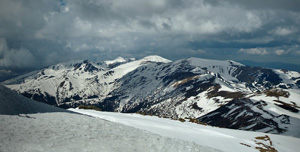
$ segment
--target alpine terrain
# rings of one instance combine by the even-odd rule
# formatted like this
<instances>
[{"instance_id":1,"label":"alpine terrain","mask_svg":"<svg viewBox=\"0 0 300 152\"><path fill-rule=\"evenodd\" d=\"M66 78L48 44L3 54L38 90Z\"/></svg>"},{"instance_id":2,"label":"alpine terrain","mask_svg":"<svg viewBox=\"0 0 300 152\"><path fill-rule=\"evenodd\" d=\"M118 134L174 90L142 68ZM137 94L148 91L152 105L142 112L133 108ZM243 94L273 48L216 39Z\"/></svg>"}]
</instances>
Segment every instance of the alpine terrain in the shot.
<instances>
[{"instance_id":1,"label":"alpine terrain","mask_svg":"<svg viewBox=\"0 0 300 152\"><path fill-rule=\"evenodd\" d=\"M139 113L171 118L176 119L187 119L215 126L244 130L248 130L269 133L282 134L296 137L300 137L300 116L299 112L300 108L300 73L292 71L254 67L250 67L231 60L224 61L195 58L189 58L175 61L171 61L158 56L149 56L142 59L125 59L121 57L111 61L95 62L86 60L82 61L76 61L58 64L5 81L3 84L12 89L29 98L52 105L64 108L73 108L83 105L91 105L95 106L103 111L111 111L127 113Z\"/></svg>"},{"instance_id":2,"label":"alpine terrain","mask_svg":"<svg viewBox=\"0 0 300 152\"><path fill-rule=\"evenodd\" d=\"M85 151L92 152L104 151L111 152L126 151L124 152L141 151L175 151L212 152L218 152L219 150L187 141L178 139L165 137L142 130L116 123L76 113L66 110L47 105L43 103L38 103L30 99L28 99L11 90L0 85L0 122L1 120L0 128L0 152L31 152L36 151L59 152L64 152L68 151L79 152ZM293 142L297 140L291 138L287 138ZM293 146L288 144L285 147Z\"/></svg>"},{"instance_id":3,"label":"alpine terrain","mask_svg":"<svg viewBox=\"0 0 300 152\"><path fill-rule=\"evenodd\" d=\"M127 152L136 151L144 151L148 152L159 151L168 151L172 152L176 151L207 152L216 152L223 151L227 152L234 151L254 152L261 151L285 151L296 152L298 149L299 138L271 134L220 128L197 124L189 122L183 122L152 116L144 116L137 114L130 114L107 112L103 112L92 110L74 109L66 110L33 101L20 95L14 91L0 85L0 118L1 122L0 137L0 151L7 152L13 151L18 152L46 151L49 152L71 151L78 152L87 151L91 152L104 151L114 152L123 151Z\"/></svg>"}]
</instances>

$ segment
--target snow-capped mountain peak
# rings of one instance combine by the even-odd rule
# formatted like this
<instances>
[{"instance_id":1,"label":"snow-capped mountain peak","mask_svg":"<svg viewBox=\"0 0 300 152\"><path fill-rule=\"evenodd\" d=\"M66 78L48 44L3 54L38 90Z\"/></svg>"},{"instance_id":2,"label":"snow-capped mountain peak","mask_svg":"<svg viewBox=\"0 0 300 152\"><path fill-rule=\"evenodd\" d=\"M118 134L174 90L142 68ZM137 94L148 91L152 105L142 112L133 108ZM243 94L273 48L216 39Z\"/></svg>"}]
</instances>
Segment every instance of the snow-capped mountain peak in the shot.
<instances>
[{"instance_id":1,"label":"snow-capped mountain peak","mask_svg":"<svg viewBox=\"0 0 300 152\"><path fill-rule=\"evenodd\" d=\"M157 55L152 55L145 57L142 59L141 60L143 61L148 61L157 62L168 63L172 61L170 60L169 60Z\"/></svg>"},{"instance_id":2,"label":"snow-capped mountain peak","mask_svg":"<svg viewBox=\"0 0 300 152\"><path fill-rule=\"evenodd\" d=\"M109 65L117 63L126 62L127 60L122 57L119 57L113 60L103 61L108 65Z\"/></svg>"}]
</instances>

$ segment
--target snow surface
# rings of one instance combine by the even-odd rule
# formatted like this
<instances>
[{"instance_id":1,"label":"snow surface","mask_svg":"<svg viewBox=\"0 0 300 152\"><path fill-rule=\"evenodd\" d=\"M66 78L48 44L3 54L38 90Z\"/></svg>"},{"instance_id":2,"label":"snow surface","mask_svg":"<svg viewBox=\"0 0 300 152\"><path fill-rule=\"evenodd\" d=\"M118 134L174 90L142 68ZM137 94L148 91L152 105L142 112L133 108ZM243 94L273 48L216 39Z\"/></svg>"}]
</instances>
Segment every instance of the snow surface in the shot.
<instances>
[{"instance_id":1,"label":"snow surface","mask_svg":"<svg viewBox=\"0 0 300 152\"><path fill-rule=\"evenodd\" d=\"M100 151L107 152L117 152L121 151L125 152L140 151L160 151L164 152L185 151L213 152L218 151L204 146L200 146L194 143L178 139L164 137L145 131L131 127L83 115L66 113L40 113L42 114L12 115L0 115L1 126L0 133L0 151L7 152L27 152L40 151L63 152L69 151L76 152L96 152Z\"/></svg>"},{"instance_id":2,"label":"snow surface","mask_svg":"<svg viewBox=\"0 0 300 152\"><path fill-rule=\"evenodd\" d=\"M263 143L274 148L280 152L297 152L299 148L300 139L292 137L271 134L236 130L200 125L188 122L183 123L178 121L163 118L159 118L154 116L144 116L136 114L127 114L108 112L102 112L90 110L74 109L69 109L69 110L114 122L131 126L141 129L170 138L180 139L192 142L201 145L215 148L222 151L226 151L230 152L234 151L241 152L257 152L256 147L262 147L256 143L260 142ZM272 141L272 145L266 141L260 140L254 137L261 137L266 135L269 136L271 141Z\"/></svg>"},{"instance_id":3,"label":"snow surface","mask_svg":"<svg viewBox=\"0 0 300 152\"><path fill-rule=\"evenodd\" d=\"M26 98L0 85L0 99L1 103L0 116L0 152L36 152L40 151L57 152L64 152L68 151L77 152L96 152L100 151L111 152L117 152L121 151L125 152L140 151L147 151L151 152L162 151L167 151L171 152L178 151L213 152L219 151L205 146L200 146L195 143L178 139L165 137L142 130L116 123L84 115L79 114L69 111L52 107L42 103L38 103L32 100Z\"/></svg>"}]
</instances>

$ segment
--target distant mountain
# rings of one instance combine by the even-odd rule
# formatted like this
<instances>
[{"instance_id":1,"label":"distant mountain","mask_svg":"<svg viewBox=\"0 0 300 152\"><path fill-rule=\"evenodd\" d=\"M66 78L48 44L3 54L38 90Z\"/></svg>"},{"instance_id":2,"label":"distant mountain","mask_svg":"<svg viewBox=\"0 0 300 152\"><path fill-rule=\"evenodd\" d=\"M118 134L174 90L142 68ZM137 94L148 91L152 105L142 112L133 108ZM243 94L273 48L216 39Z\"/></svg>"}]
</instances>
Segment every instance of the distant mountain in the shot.
<instances>
[{"instance_id":1,"label":"distant mountain","mask_svg":"<svg viewBox=\"0 0 300 152\"><path fill-rule=\"evenodd\" d=\"M237 129L276 133L292 134L299 135L299 130L292 128L300 123L299 107L300 91L300 73L292 71L262 68L260 67L250 67L231 60L224 61L195 58L189 58L176 61L171 61L158 56L149 56L139 60L119 58L111 61L95 62L84 60L58 64L44 69L26 74L4 82L6 86L16 91L29 98L42 102L61 107L66 108L76 107L80 105L94 105L105 111L115 111L128 113L136 112L174 118L197 118L201 121L212 125Z\"/></svg>"},{"instance_id":2,"label":"distant mountain","mask_svg":"<svg viewBox=\"0 0 300 152\"><path fill-rule=\"evenodd\" d=\"M261 67L268 68L281 69L285 69L287 70L300 72L300 65L294 64L285 63L279 62L256 62L248 60L238 60L238 62L239 62L246 65L254 67Z\"/></svg>"}]
</instances>

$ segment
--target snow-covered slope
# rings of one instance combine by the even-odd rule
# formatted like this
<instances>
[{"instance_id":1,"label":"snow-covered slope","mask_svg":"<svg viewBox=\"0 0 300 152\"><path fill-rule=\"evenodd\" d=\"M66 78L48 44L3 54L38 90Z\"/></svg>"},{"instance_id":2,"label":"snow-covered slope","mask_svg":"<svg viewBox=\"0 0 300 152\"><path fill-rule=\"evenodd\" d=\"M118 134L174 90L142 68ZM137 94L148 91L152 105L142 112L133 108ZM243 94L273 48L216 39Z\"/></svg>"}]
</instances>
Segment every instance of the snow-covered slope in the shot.
<instances>
[{"instance_id":1,"label":"snow-covered slope","mask_svg":"<svg viewBox=\"0 0 300 152\"><path fill-rule=\"evenodd\" d=\"M274 103L267 103L268 100L261 100L242 99L238 100L234 100L227 104L222 106L219 108L197 119L201 122L206 123L210 125L229 128L235 129L255 131L269 133L281 134L295 137L300 138L300 123L299 114L287 111L278 106L274 105Z\"/></svg>"},{"instance_id":2,"label":"snow-covered slope","mask_svg":"<svg viewBox=\"0 0 300 152\"><path fill-rule=\"evenodd\" d=\"M99 62L94 62L85 60L83 61L74 61L55 65L38 71L32 72L4 82L7 87L17 91L27 97L43 102L53 105L56 105L64 107L72 106L76 106L80 104L94 104L104 99L115 87L115 81L119 79L128 73L134 70L140 66L155 62L159 63L162 62L169 62L171 61L158 56L149 56L139 60L129 59L127 60L119 58L113 61Z\"/></svg>"},{"instance_id":3,"label":"snow-covered slope","mask_svg":"<svg viewBox=\"0 0 300 152\"><path fill-rule=\"evenodd\" d=\"M58 110L58 108L48 106L42 103L36 103L24 97L16 95L16 93L0 85L0 94L1 108L3 104L10 109L0 108L0 152L32 152L36 151L59 152L73 151L74 152L84 152L82 151L92 152L105 151L114 152L125 151L123 152L142 151L167 151L172 152L176 151L211 152L215 152L219 151L206 146L201 146L192 142L178 139L165 137L135 128L115 123L92 117L74 113L66 110Z\"/></svg>"},{"instance_id":4,"label":"snow-covered slope","mask_svg":"<svg viewBox=\"0 0 300 152\"><path fill-rule=\"evenodd\" d=\"M73 111L99 118L122 124L149 131L153 133L161 135L166 137L180 139L192 142L204 146L213 147L219 150L227 152L253 152L262 151L295 152L299 151L299 147L300 139L298 138L276 135L264 133L252 132L228 129L195 124L190 122L181 122L176 120L172 120L163 118L159 118L155 116L144 116L136 114L127 114L107 112L102 112L90 110L74 109L70 109Z\"/></svg>"},{"instance_id":5,"label":"snow-covered slope","mask_svg":"<svg viewBox=\"0 0 300 152\"><path fill-rule=\"evenodd\" d=\"M115 111L128 113L135 112L174 118L196 118L212 125L247 130L255 130L265 132L293 134L299 135L299 130L292 129L299 121L299 114L300 106L299 100L300 74L297 72L245 66L239 63L230 60L226 61L210 60L195 58L184 59L172 62L159 56L149 56L139 60L119 58L115 60L102 62L78 61L60 64L13 79L5 82L6 86L32 99L65 108L76 107L82 104L87 105L93 104L105 111ZM216 123L211 119L218 117L218 122L230 121L230 123ZM250 119L241 119L246 116L248 112L253 113ZM275 89L279 91L279 95L271 91ZM271 123L261 125L260 122L267 122ZM280 92L287 92L287 94L280 95ZM245 115L238 115L243 111ZM254 126L251 126L255 121Z\"/></svg>"}]
</instances>

